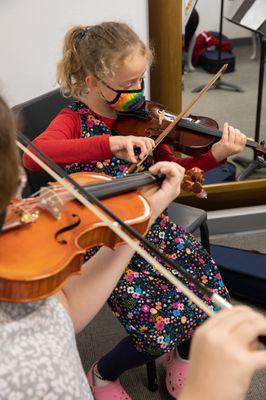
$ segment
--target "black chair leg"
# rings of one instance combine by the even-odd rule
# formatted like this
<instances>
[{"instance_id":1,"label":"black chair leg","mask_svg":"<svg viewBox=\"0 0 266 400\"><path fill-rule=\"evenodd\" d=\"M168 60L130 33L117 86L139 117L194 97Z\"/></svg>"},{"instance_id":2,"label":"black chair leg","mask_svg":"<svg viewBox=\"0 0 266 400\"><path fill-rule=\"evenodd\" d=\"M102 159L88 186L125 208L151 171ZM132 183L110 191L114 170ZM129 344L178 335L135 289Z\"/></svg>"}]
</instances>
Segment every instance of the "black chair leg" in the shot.
<instances>
[{"instance_id":1,"label":"black chair leg","mask_svg":"<svg viewBox=\"0 0 266 400\"><path fill-rule=\"evenodd\" d=\"M210 253L210 249L209 234L209 230L206 222L203 222L200 226L201 241L203 246L206 250L209 254Z\"/></svg>"},{"instance_id":2,"label":"black chair leg","mask_svg":"<svg viewBox=\"0 0 266 400\"><path fill-rule=\"evenodd\" d=\"M149 362L146 364L148 383L148 389L153 392L157 391L158 389L157 375L156 366L156 361L154 360Z\"/></svg>"}]
</instances>

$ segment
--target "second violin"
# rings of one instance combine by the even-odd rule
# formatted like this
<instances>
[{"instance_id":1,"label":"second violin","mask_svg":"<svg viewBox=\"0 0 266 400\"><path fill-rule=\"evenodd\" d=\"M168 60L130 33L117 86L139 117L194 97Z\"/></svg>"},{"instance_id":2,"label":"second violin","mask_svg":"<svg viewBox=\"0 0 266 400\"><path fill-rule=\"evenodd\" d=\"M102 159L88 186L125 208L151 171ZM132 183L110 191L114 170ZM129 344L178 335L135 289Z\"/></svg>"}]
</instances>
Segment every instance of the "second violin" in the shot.
<instances>
[{"instance_id":1,"label":"second violin","mask_svg":"<svg viewBox=\"0 0 266 400\"><path fill-rule=\"evenodd\" d=\"M181 119L171 132L163 139L164 142L172 145L175 150L191 156L197 156L206 153L216 141L220 140L223 133L219 130L217 122L211 118L202 116L196 116L190 115L189 117ZM147 136L155 139L155 142L160 135L177 116L167 111L164 106L158 103L150 101L145 101L142 107L136 111L129 113L120 113L113 129L120 135L129 135L133 133L136 136ZM256 154L265 157L266 153L266 148L251 139L247 139L246 146L252 148Z\"/></svg>"}]
</instances>

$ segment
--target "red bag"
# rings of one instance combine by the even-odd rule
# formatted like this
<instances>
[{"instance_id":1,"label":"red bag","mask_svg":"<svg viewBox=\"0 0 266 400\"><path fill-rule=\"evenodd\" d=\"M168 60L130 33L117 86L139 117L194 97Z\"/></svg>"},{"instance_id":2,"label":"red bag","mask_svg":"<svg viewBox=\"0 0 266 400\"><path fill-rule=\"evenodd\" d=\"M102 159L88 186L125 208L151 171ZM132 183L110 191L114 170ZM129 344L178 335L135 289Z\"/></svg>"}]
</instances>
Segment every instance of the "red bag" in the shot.
<instances>
[{"instance_id":1,"label":"red bag","mask_svg":"<svg viewBox=\"0 0 266 400\"><path fill-rule=\"evenodd\" d=\"M215 32L209 32L205 31L203 32L197 36L195 46L193 51L192 60L193 65L195 66L199 65L199 62L201 54L208 50L218 50L219 44L218 36L219 34ZM230 40L223 35L221 46L221 50L225 52L231 52L232 48L232 44Z\"/></svg>"}]
</instances>

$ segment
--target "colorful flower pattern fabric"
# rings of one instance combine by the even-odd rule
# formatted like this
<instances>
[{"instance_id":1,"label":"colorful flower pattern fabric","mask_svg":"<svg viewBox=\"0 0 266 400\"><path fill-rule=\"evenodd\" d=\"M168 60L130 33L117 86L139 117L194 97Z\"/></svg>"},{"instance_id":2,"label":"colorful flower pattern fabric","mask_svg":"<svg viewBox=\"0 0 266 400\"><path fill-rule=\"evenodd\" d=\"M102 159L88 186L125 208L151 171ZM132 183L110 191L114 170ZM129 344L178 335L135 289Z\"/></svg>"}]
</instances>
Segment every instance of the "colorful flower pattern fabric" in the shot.
<instances>
[{"instance_id":1,"label":"colorful flower pattern fabric","mask_svg":"<svg viewBox=\"0 0 266 400\"><path fill-rule=\"evenodd\" d=\"M203 322L206 317L204 313L182 293L157 272L139 255L135 254L109 299L108 302L114 314L132 337L137 349L152 355L157 356L174 349L179 343L190 338L195 328ZM227 298L228 294L215 263L199 242L194 237L179 226L170 221L166 211L160 215L152 226L146 237L150 241L166 255L192 274L201 282L211 288L222 296ZM116 134L109 128L81 102L75 102L70 108L80 114L83 138L97 135ZM68 173L83 171L89 171L102 172L111 176L120 176L130 164L123 160L114 157L110 160L100 161L68 165L66 169ZM176 275L196 294L213 308L212 304L185 279L179 276L177 270L170 271ZM143 168L148 169L152 162L152 158L148 157ZM99 249L95 248L87 253L87 260Z\"/></svg>"}]
</instances>

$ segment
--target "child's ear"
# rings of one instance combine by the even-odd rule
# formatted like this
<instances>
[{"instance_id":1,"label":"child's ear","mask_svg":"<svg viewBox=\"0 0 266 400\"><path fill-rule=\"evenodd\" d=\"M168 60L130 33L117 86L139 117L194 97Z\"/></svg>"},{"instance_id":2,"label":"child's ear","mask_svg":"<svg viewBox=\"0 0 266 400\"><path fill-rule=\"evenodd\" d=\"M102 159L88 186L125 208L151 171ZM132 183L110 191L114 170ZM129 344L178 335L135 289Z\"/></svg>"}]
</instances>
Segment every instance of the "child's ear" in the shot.
<instances>
[{"instance_id":1,"label":"child's ear","mask_svg":"<svg viewBox=\"0 0 266 400\"><path fill-rule=\"evenodd\" d=\"M89 90L93 89L97 87L98 80L94 75L90 74L85 78L85 80L86 84Z\"/></svg>"}]
</instances>

